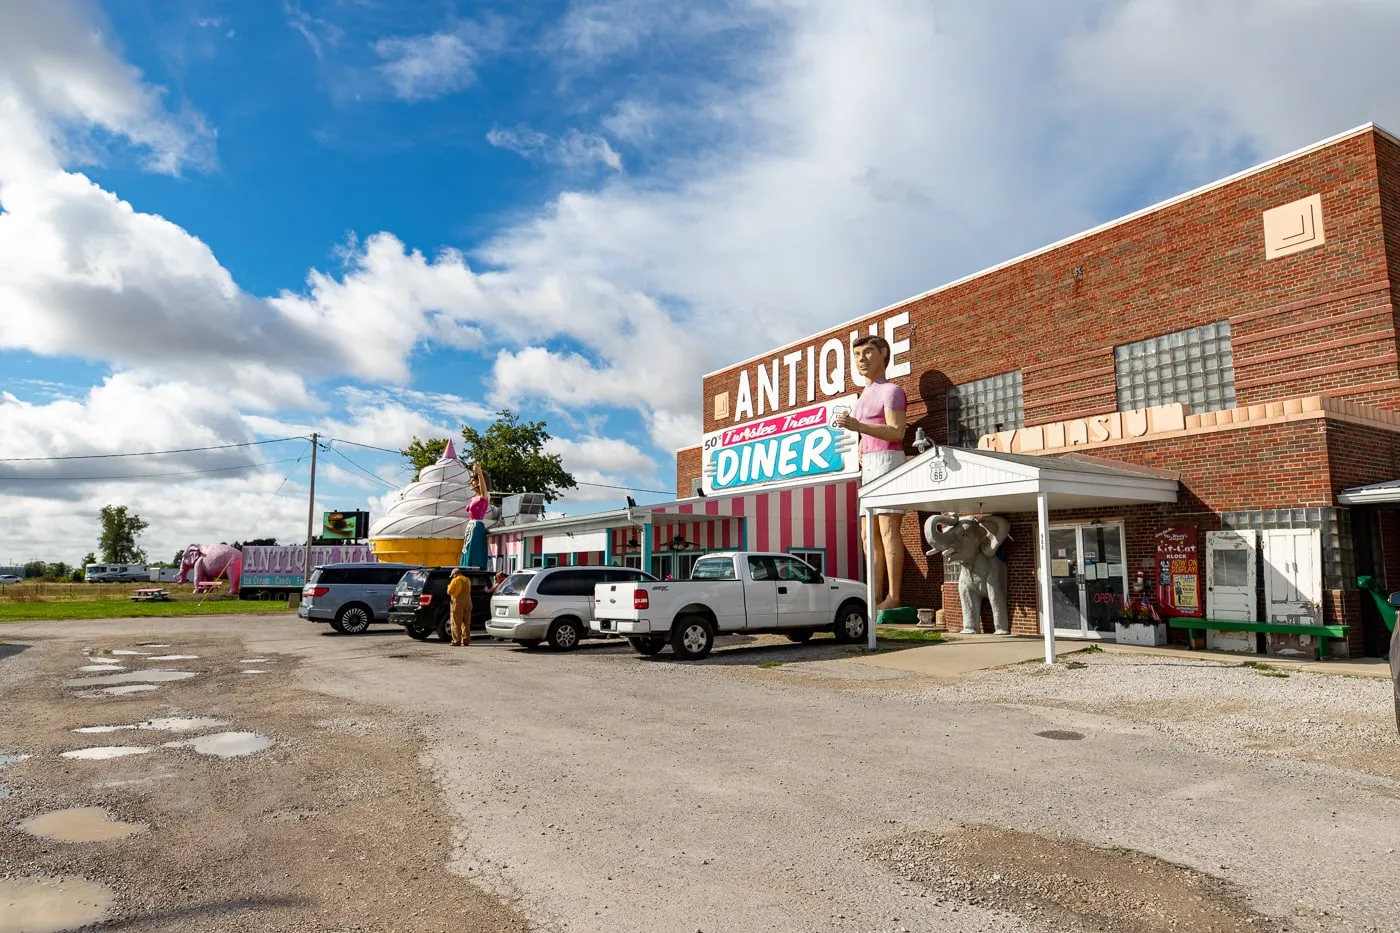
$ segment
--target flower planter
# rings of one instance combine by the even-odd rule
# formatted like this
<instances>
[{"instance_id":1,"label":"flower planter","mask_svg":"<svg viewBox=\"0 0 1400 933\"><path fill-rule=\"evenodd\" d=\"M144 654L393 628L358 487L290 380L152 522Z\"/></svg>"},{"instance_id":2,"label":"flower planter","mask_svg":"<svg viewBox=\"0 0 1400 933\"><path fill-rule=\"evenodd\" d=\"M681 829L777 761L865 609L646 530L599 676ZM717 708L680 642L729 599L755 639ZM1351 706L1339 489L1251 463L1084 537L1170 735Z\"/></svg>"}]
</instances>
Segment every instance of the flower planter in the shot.
<instances>
[{"instance_id":1,"label":"flower planter","mask_svg":"<svg viewBox=\"0 0 1400 933\"><path fill-rule=\"evenodd\" d=\"M1115 622L1116 643L1144 646L1164 646L1167 642L1167 627L1165 623L1147 624L1137 623L1125 625L1120 622Z\"/></svg>"}]
</instances>

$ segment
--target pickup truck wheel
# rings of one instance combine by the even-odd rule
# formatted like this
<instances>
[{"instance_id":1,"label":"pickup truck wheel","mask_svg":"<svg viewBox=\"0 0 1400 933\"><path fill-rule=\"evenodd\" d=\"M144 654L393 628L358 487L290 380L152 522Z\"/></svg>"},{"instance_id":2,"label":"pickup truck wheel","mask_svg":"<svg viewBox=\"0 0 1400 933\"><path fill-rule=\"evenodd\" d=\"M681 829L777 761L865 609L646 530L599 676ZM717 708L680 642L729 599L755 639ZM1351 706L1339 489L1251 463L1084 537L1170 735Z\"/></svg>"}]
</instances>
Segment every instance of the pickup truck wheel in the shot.
<instances>
[{"instance_id":1,"label":"pickup truck wheel","mask_svg":"<svg viewBox=\"0 0 1400 933\"><path fill-rule=\"evenodd\" d=\"M814 634L812 630L798 631L785 633L785 637L790 641L794 643L802 644L810 641Z\"/></svg>"},{"instance_id":2,"label":"pickup truck wheel","mask_svg":"<svg viewBox=\"0 0 1400 933\"><path fill-rule=\"evenodd\" d=\"M551 626L548 632L547 639L550 648L557 651L570 651L577 648L581 637L578 621L570 618L564 618L555 621Z\"/></svg>"},{"instance_id":3,"label":"pickup truck wheel","mask_svg":"<svg viewBox=\"0 0 1400 933\"><path fill-rule=\"evenodd\" d=\"M859 603L851 602L842 606L837 615L834 628L835 639L841 643L855 643L864 640L867 636L867 628L868 622L866 612L863 606Z\"/></svg>"},{"instance_id":4,"label":"pickup truck wheel","mask_svg":"<svg viewBox=\"0 0 1400 933\"><path fill-rule=\"evenodd\" d=\"M367 630L373 620L370 610L361 604L352 603L342 607L335 617L333 624L337 631L346 634L360 634Z\"/></svg>"},{"instance_id":5,"label":"pickup truck wheel","mask_svg":"<svg viewBox=\"0 0 1400 933\"><path fill-rule=\"evenodd\" d=\"M635 652L644 655L649 656L658 654L665 646L666 642L664 638L658 637L630 637L626 640Z\"/></svg>"},{"instance_id":6,"label":"pickup truck wheel","mask_svg":"<svg viewBox=\"0 0 1400 933\"><path fill-rule=\"evenodd\" d=\"M685 616L678 620L672 628L671 642L674 652L684 660L700 660L707 656L712 650L714 638L713 628L706 618L699 616Z\"/></svg>"}]
</instances>

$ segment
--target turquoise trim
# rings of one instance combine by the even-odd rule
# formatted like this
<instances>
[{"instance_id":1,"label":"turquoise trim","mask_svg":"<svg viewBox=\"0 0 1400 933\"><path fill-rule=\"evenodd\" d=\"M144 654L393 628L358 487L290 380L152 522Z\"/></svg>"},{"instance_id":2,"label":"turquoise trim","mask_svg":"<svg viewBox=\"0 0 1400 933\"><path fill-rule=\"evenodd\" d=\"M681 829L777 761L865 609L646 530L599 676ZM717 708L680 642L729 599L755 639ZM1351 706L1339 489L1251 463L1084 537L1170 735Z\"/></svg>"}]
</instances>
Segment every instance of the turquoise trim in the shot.
<instances>
[{"instance_id":1,"label":"turquoise trim","mask_svg":"<svg viewBox=\"0 0 1400 933\"><path fill-rule=\"evenodd\" d=\"M652 525L649 521L642 526L642 565L641 569L649 573L651 572L652 554Z\"/></svg>"}]
</instances>

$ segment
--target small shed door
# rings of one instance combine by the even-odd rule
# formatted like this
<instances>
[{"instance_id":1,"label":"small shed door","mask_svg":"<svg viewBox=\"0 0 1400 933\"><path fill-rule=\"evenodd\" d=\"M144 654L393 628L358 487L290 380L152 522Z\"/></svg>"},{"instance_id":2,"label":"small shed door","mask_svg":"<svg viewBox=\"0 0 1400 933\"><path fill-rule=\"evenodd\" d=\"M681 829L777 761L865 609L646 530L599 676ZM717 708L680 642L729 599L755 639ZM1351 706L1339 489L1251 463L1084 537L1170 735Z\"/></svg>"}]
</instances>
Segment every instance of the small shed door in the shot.
<instances>
[{"instance_id":1,"label":"small shed door","mask_svg":"<svg viewBox=\"0 0 1400 933\"><path fill-rule=\"evenodd\" d=\"M1207 613L1209 618L1240 621L1256 621L1256 532L1252 530L1239 531L1213 531L1207 533Z\"/></svg>"},{"instance_id":2,"label":"small shed door","mask_svg":"<svg viewBox=\"0 0 1400 933\"><path fill-rule=\"evenodd\" d=\"M1265 601L1267 621L1294 624L1321 624L1322 567L1319 530L1314 529L1264 530L1262 546L1265 572Z\"/></svg>"}]
</instances>

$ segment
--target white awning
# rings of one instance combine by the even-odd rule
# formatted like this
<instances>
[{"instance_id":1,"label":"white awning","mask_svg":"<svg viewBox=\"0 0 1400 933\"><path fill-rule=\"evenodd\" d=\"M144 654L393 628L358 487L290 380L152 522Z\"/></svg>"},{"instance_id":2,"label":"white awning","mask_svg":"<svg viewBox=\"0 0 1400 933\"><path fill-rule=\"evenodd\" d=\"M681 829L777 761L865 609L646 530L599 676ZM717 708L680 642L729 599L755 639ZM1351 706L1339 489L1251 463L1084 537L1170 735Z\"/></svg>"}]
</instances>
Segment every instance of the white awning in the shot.
<instances>
[{"instance_id":1,"label":"white awning","mask_svg":"<svg viewBox=\"0 0 1400 933\"><path fill-rule=\"evenodd\" d=\"M861 507L976 514L982 512L1036 512L1038 495L1047 494L1050 509L1059 510L1127 504L1176 503L1178 495L1178 474L1079 454L1036 456L937 446L860 488Z\"/></svg>"},{"instance_id":2,"label":"white awning","mask_svg":"<svg viewBox=\"0 0 1400 933\"><path fill-rule=\"evenodd\" d=\"M1054 456L1032 456L961 448L935 447L860 488L859 500L868 539L874 535L874 511L884 509L964 514L1037 512L1037 566L1040 626L1045 640L1045 662L1051 665L1056 657L1051 609L1052 599L1048 537L1050 510L1138 504L1175 503L1178 497L1178 474L1077 454ZM867 605L874 606L873 556L866 551ZM876 648L875 617L873 610L868 631L868 648Z\"/></svg>"},{"instance_id":3,"label":"white awning","mask_svg":"<svg viewBox=\"0 0 1400 933\"><path fill-rule=\"evenodd\" d=\"M1339 503L1345 505L1373 505L1400 504L1400 479L1364 486L1348 488L1339 493L1337 498Z\"/></svg>"}]
</instances>

